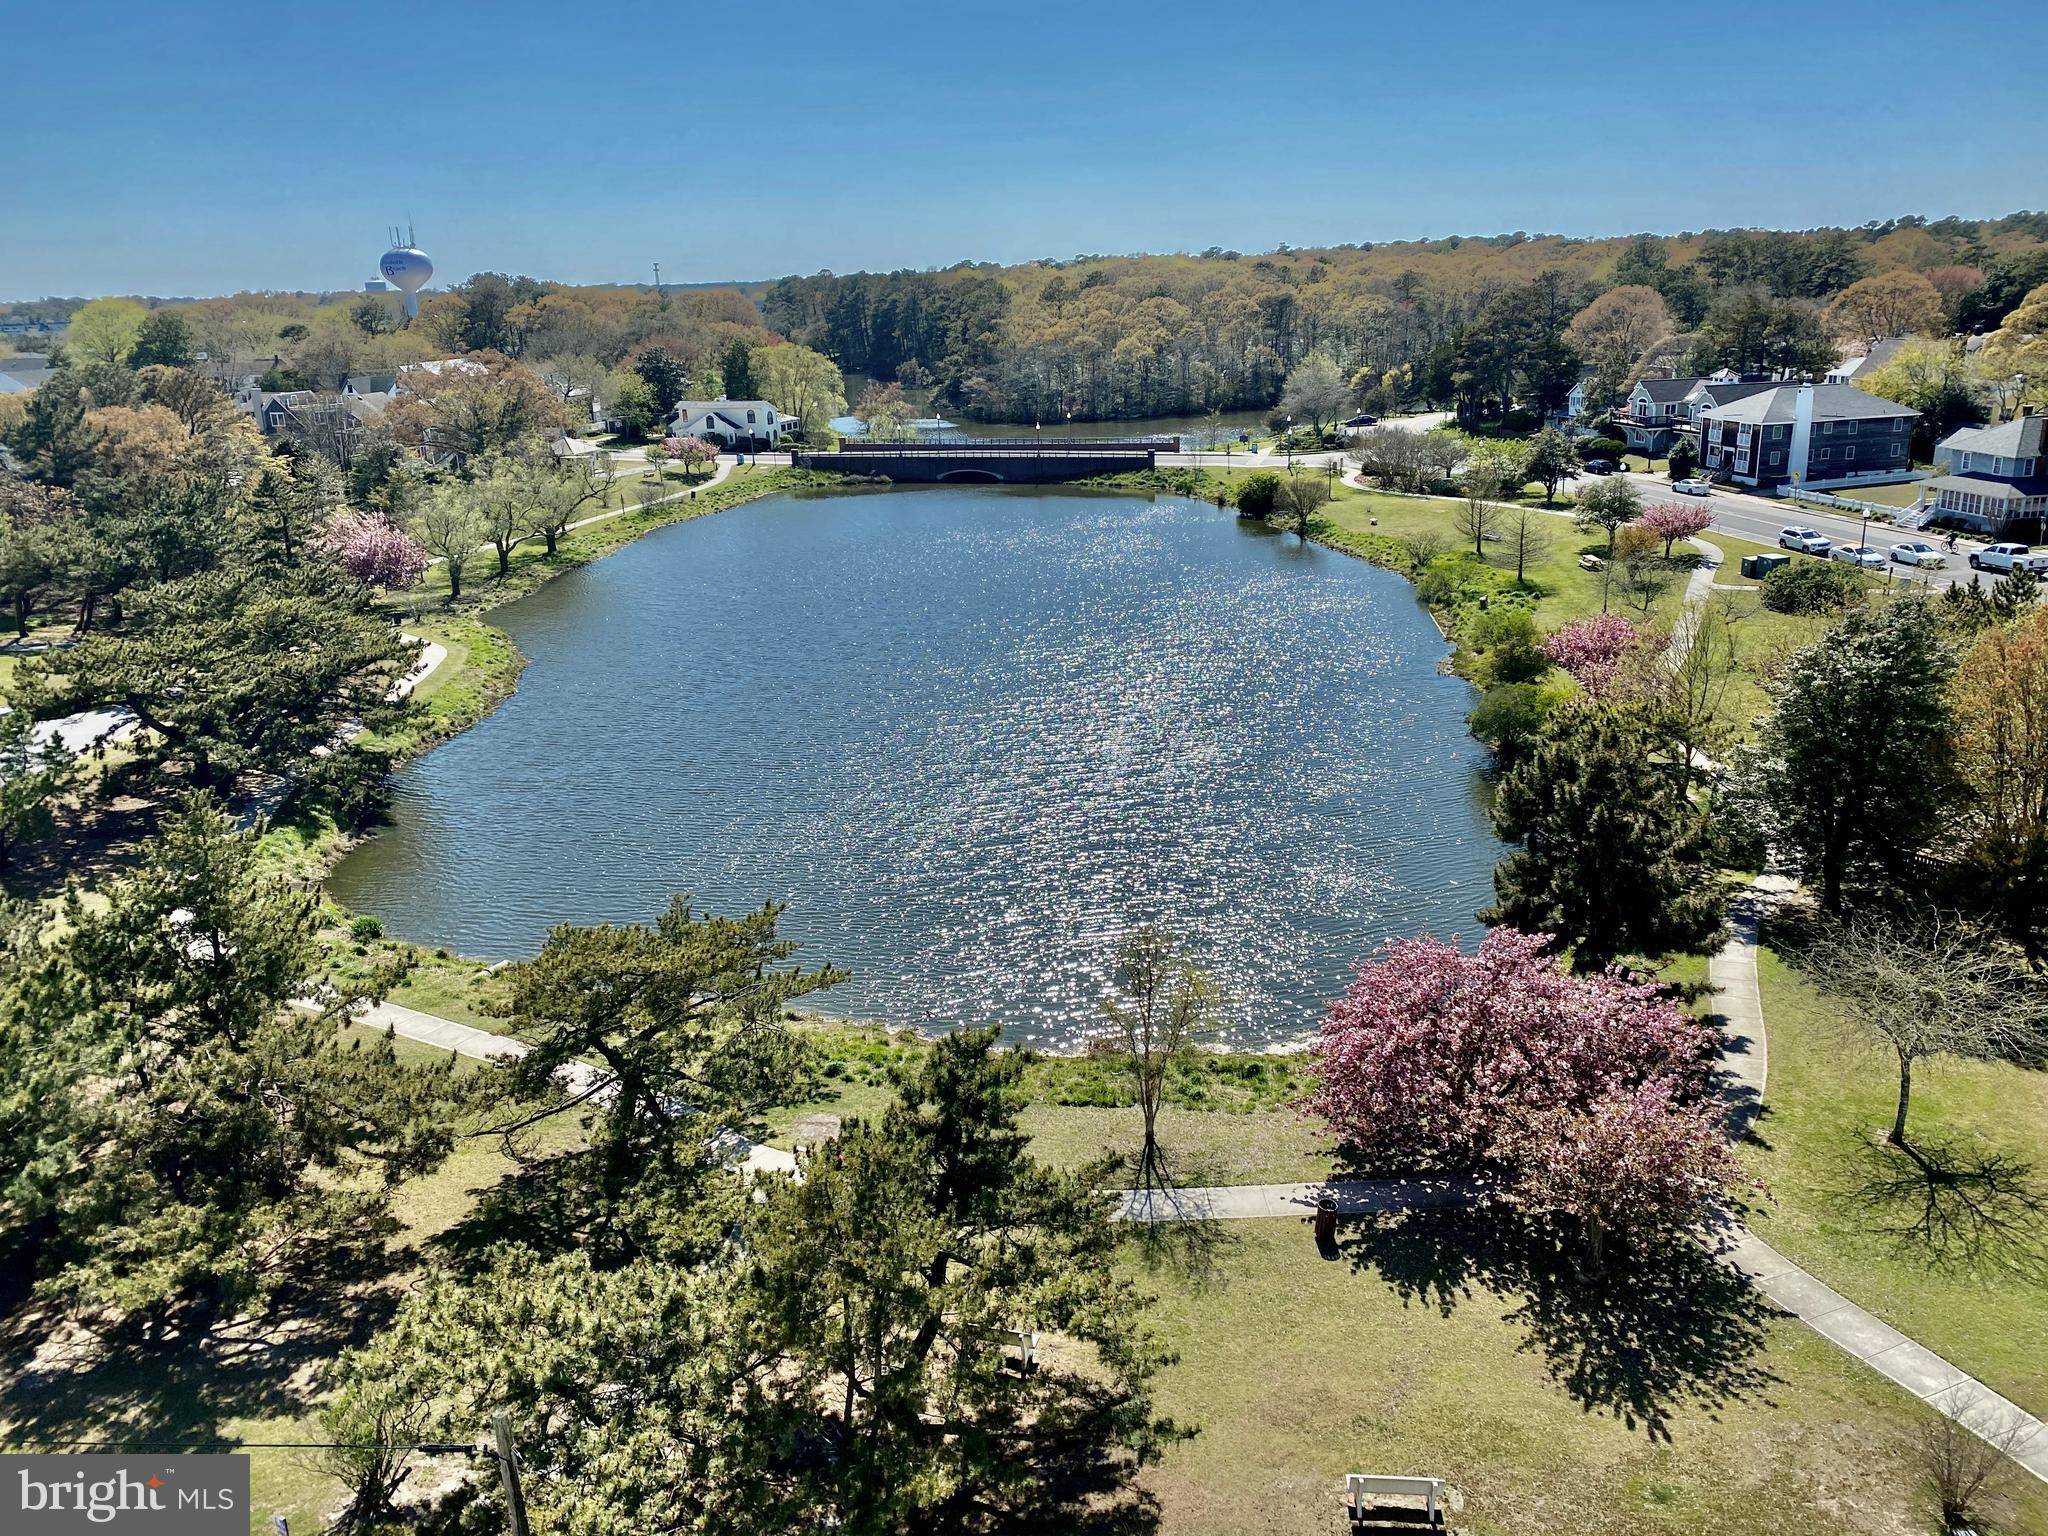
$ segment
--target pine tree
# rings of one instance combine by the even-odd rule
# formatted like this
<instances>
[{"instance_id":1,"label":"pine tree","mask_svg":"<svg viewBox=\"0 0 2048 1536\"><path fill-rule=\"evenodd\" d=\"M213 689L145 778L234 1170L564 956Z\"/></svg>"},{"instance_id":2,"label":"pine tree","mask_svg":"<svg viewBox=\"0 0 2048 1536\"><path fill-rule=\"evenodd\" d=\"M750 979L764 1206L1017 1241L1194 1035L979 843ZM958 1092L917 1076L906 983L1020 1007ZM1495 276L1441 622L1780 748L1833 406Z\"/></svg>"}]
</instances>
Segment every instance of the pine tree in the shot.
<instances>
[{"instance_id":1,"label":"pine tree","mask_svg":"<svg viewBox=\"0 0 2048 1536\"><path fill-rule=\"evenodd\" d=\"M1544 738L1502 777L1492 814L1498 833L1518 845L1494 870L1497 905L1481 915L1484 921L1553 935L1571 948L1575 969L1595 971L1628 954L1698 953L1712 946L1720 930L1720 905L1706 820L1680 793L1673 767L1656 759L1656 738L1643 720L1626 707L1588 705L1565 710Z\"/></svg>"},{"instance_id":2,"label":"pine tree","mask_svg":"<svg viewBox=\"0 0 2048 1536\"><path fill-rule=\"evenodd\" d=\"M90 909L74 894L63 913L63 931L35 984L42 1013L50 1025L101 1043L108 1073L73 1094L81 1155L58 1192L56 1261L42 1288L99 1316L203 1327L235 1315L346 1252L372 1265L388 1228L387 1187L438 1165L452 1146L456 1114L471 1092L448 1063L401 1065L389 1039L351 1040L338 1029L344 998L319 1011L289 1005L316 985L318 900L264 871L256 842L208 799L191 797L170 818L133 877L112 887L104 910Z\"/></svg>"},{"instance_id":3,"label":"pine tree","mask_svg":"<svg viewBox=\"0 0 2048 1536\"><path fill-rule=\"evenodd\" d=\"M1797 860L1806 879L1819 886L1823 908L1836 913L1852 880L1869 877L1900 884L1952 798L1953 776L1946 694L1954 662L1931 605L1922 599L1903 598L1881 607L1858 608L1787 667L1749 775L1751 794L1769 811L1775 843Z\"/></svg>"},{"instance_id":4,"label":"pine tree","mask_svg":"<svg viewBox=\"0 0 2048 1536\"><path fill-rule=\"evenodd\" d=\"M809 1080L810 1058L782 1021L795 1000L847 978L830 964L811 971L786 964L799 946L775 933L781 909L771 904L737 918L698 914L679 896L654 925L558 926L535 957L512 972L512 1028L533 1047L512 1069L512 1091L542 1105L534 1119L575 1111L586 1118L586 1148L556 1158L542 1180L556 1209L569 1212L582 1240L606 1261L650 1249L687 1257L715 1241L731 1213L709 1200L714 1141L726 1133L765 1135L758 1119L767 1107L801 1101ZM557 1087L558 1074L590 1073L589 1081L564 1097Z\"/></svg>"}]
</instances>

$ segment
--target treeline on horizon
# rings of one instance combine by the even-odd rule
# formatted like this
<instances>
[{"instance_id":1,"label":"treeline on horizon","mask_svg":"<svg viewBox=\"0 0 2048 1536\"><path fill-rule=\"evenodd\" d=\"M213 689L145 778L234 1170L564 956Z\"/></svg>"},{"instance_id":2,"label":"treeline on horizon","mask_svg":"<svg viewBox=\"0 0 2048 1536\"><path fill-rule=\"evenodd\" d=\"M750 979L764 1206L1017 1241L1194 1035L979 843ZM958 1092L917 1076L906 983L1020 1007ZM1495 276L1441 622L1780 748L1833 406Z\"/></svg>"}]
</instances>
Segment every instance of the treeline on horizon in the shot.
<instances>
[{"instance_id":1,"label":"treeline on horizon","mask_svg":"<svg viewBox=\"0 0 2048 1536\"><path fill-rule=\"evenodd\" d=\"M1216 248L1194 255L1084 256L1006 266L967 262L942 270L814 275L725 288L563 284L485 272L425 297L419 323L401 330L391 294L262 294L175 302L216 368L269 372L265 387L337 388L344 376L453 352L494 351L526 362L565 395L583 388L602 401L655 350L680 389L713 390L730 347L796 342L850 373L897 384L934 410L986 421L1118 420L1276 407L1288 374L1312 355L1328 357L1364 410L1452 407L1467 426L1557 406L1580 376L1592 375L1595 408L1610 405L1638 372L1816 372L1871 335L1990 332L2048 277L2048 212L1990 220L1902 218L1855 229L1737 230L1590 240L1520 234L1245 254ZM69 300L0 307L0 316L46 316Z\"/></svg>"},{"instance_id":2,"label":"treeline on horizon","mask_svg":"<svg viewBox=\"0 0 2048 1536\"><path fill-rule=\"evenodd\" d=\"M2024 213L1993 221L1904 218L1853 230L1727 231L1590 240L1525 235L1280 251L1254 256L1214 248L1194 256L1081 257L1016 265L785 278L768 286L761 303L770 327L855 372L931 389L934 402L973 418L1003 420L1114 419L1273 407L1288 372L1311 352L1329 355L1368 409L1451 405L1473 420L1509 397L1554 406L1594 359L1572 347L1564 332L1591 301L1618 287L1651 288L1664 301L1672 327L1661 354L1635 359L1658 367L1822 367L1838 354L1826 304L1861 279L1899 271L1933 278L1951 331L1989 331L2048 275L2048 214Z\"/></svg>"}]
</instances>

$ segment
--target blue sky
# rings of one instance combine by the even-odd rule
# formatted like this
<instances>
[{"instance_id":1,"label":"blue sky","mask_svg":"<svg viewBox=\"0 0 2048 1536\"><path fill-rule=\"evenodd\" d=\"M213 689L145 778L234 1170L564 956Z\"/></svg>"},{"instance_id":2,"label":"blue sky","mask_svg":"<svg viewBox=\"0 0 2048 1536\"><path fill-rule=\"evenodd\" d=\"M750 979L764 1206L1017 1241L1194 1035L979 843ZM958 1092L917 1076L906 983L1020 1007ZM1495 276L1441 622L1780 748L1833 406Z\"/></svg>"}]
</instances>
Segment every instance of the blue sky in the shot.
<instances>
[{"instance_id":1,"label":"blue sky","mask_svg":"<svg viewBox=\"0 0 2048 1536\"><path fill-rule=\"evenodd\" d=\"M439 0L360 6L109 0L3 0L0 51L11 59L0 197L0 298L115 292L202 294L254 288L353 288L373 272L386 226L410 214L444 281L486 268L573 281L698 280L1105 252L1298 245L1526 230L1591 235L1741 225L1853 224L1903 213L1989 215L2048 206L2048 109L2035 0L1940 7L1875 0L1783 0L1752 8L1437 0L1282 7L1185 3L887 4L635 7Z\"/></svg>"}]
</instances>

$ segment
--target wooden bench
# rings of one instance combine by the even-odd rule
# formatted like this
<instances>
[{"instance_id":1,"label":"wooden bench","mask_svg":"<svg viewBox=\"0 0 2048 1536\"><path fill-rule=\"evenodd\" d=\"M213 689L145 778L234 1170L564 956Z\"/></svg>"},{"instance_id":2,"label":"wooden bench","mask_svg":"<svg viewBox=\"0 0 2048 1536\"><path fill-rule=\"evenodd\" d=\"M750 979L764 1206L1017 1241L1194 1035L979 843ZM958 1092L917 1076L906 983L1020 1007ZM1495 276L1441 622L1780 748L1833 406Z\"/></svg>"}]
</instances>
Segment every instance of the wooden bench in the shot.
<instances>
[{"instance_id":1,"label":"wooden bench","mask_svg":"<svg viewBox=\"0 0 2048 1536\"><path fill-rule=\"evenodd\" d=\"M1350 1519L1357 1524L1390 1518L1413 1519L1416 1513L1406 1510L1383 1510L1376 1502L1383 1496L1421 1499L1423 1507L1419 1513L1422 1522L1434 1528L1443 1525L1445 1518L1445 1484L1442 1479L1414 1476L1394 1476L1352 1473L1346 1476L1346 1501Z\"/></svg>"}]
</instances>

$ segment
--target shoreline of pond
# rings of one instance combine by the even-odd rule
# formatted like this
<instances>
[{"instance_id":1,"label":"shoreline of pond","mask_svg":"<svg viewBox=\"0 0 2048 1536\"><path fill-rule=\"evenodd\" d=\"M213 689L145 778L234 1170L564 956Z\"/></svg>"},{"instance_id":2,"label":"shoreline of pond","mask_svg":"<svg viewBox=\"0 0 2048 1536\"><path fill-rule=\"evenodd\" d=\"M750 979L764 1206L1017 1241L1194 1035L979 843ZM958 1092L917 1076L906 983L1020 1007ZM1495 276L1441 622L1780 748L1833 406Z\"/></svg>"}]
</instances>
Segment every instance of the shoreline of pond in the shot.
<instances>
[{"instance_id":1,"label":"shoreline of pond","mask_svg":"<svg viewBox=\"0 0 2048 1536\"><path fill-rule=\"evenodd\" d=\"M516 693L527 659L510 634L484 617L491 611L536 593L559 578L639 542L643 535L711 516L778 495L817 491L850 492L865 489L929 489L925 487L878 486L867 479L769 468L747 482L726 482L710 506L683 500L620 516L598 547L540 569L530 565L517 589L478 591L476 601L445 613L445 618L475 625L510 657L511 665L500 686L490 687L460 722L419 736L392 762L395 768L420 758L489 718ZM1229 477L1204 467L1100 478L1057 488L1074 494L1110 496L1138 492L1149 498L1165 495L1229 510L1236 488ZM339 918L330 936L339 948L349 945L355 913L326 888L333 870L348 853L389 826L387 820L358 826L324 849L316 884ZM837 1030L876 1030L930 1041L946 1031L814 1008L801 1015L806 1023ZM1254 1045L1214 1043L1206 1049L1218 1055L1295 1059L1312 1046L1317 1032L1312 1025ZM467 968L480 983L505 965L409 940L390 940L425 961ZM1320 548L1401 577L1413 590L1412 572L1357 546L1313 534L1309 540ZM1086 1055L1091 1043L1084 1039L1065 1046L1023 1041L1006 1047L1049 1056ZM1443 668L1451 672L1458 645L1427 602L1421 604L1446 646ZM411 988L402 985L391 992L391 1001L422 1007Z\"/></svg>"}]
</instances>

